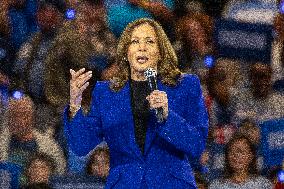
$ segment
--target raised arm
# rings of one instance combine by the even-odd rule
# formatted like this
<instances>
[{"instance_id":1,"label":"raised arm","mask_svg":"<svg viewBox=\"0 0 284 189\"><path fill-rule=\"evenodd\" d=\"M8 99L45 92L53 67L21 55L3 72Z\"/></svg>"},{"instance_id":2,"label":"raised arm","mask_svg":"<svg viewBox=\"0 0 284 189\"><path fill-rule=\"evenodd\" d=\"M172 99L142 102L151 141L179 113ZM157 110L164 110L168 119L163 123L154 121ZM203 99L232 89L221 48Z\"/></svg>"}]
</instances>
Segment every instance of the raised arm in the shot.
<instances>
[{"instance_id":1,"label":"raised arm","mask_svg":"<svg viewBox=\"0 0 284 189\"><path fill-rule=\"evenodd\" d=\"M70 104L65 108L64 115L64 132L69 146L73 152L80 156L83 156L87 154L98 144L102 141L101 124L100 114L98 109L99 103L99 83L95 88L92 95L92 99L91 108L90 112L86 115L83 112L81 106L82 94L89 84L87 81L92 77L91 72L84 73L85 69L82 69L77 72L71 70L72 79L70 81Z\"/></svg>"}]
</instances>

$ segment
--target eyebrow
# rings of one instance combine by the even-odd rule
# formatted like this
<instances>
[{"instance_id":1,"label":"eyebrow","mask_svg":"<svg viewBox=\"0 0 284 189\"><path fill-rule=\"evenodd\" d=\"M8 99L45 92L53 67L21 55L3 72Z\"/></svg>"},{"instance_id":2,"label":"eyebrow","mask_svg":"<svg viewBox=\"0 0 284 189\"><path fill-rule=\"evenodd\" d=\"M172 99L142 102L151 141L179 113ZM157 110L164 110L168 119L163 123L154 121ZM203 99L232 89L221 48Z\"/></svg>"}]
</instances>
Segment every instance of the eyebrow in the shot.
<instances>
[{"instance_id":1,"label":"eyebrow","mask_svg":"<svg viewBox=\"0 0 284 189\"><path fill-rule=\"evenodd\" d=\"M130 39L140 39L140 37L137 37L135 36ZM154 37L145 37L145 39L154 39Z\"/></svg>"}]
</instances>

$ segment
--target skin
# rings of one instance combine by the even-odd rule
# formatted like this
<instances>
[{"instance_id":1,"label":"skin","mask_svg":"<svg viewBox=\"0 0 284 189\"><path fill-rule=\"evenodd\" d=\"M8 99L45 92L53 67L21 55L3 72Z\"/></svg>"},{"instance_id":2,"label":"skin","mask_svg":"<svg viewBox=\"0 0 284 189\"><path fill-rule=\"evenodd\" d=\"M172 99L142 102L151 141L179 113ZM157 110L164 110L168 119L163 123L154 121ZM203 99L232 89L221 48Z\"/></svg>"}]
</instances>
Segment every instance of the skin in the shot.
<instances>
[{"instance_id":1,"label":"skin","mask_svg":"<svg viewBox=\"0 0 284 189\"><path fill-rule=\"evenodd\" d=\"M234 169L234 173L232 176L232 181L236 183L241 183L245 182L248 178L249 177L248 168L251 161L252 161L253 155L250 150L249 146L246 141L246 140L243 139L243 140L236 141L231 147L229 154L229 160L230 166Z\"/></svg>"},{"instance_id":2,"label":"skin","mask_svg":"<svg viewBox=\"0 0 284 189\"><path fill-rule=\"evenodd\" d=\"M131 78L136 81L142 81L146 80L144 76L144 71L148 68L153 68L157 70L157 65L160 58L160 51L158 45L158 40L154 28L148 24L142 24L134 29L131 38L131 43L128 48L128 55L127 57L130 64ZM162 107L163 109L163 117L166 119L168 115L168 102L166 93L162 91L156 90L146 97L149 102L151 109ZM140 56L144 56L148 58L147 62L141 63L136 59Z\"/></svg>"},{"instance_id":3,"label":"skin","mask_svg":"<svg viewBox=\"0 0 284 189\"><path fill-rule=\"evenodd\" d=\"M19 100L15 100L13 99L9 101L8 112L9 132L10 130L11 135L14 135L19 140L24 141L28 141L33 139L32 129L33 121L33 116L34 112L31 99L27 98L29 97L25 97Z\"/></svg>"},{"instance_id":4,"label":"skin","mask_svg":"<svg viewBox=\"0 0 284 189\"><path fill-rule=\"evenodd\" d=\"M56 28L59 24L61 20L62 21L61 17L59 13L55 8L51 6L48 6L44 8L39 10L37 13L37 19L42 31L49 31Z\"/></svg>"},{"instance_id":5,"label":"skin","mask_svg":"<svg viewBox=\"0 0 284 189\"><path fill-rule=\"evenodd\" d=\"M153 27L146 23L147 24L142 24L134 29L131 36L131 40L130 44L128 48L127 56L130 66L131 75L131 79L135 81L145 81L144 72L147 68L153 68L157 70L157 65L160 58L160 51L158 45L158 39L155 31ZM70 71L71 75L70 86L70 108L71 116L72 118L80 108L82 99L82 94L83 92L89 84L88 80L93 76L91 71L85 73L85 67L77 72L71 69ZM149 101L150 109L158 108L163 107L163 116L165 120L168 115L168 103L167 94L163 91L155 90L149 95L145 98ZM141 56L146 57L148 61L144 62L139 62L137 58Z\"/></svg>"},{"instance_id":6,"label":"skin","mask_svg":"<svg viewBox=\"0 0 284 189\"><path fill-rule=\"evenodd\" d=\"M148 68L153 68L157 70L157 62L159 61L160 57L160 51L158 45L156 34L154 28L148 24L144 24L139 26L134 29L131 38L131 43L128 48L128 57L127 57L130 64L131 74L131 78L136 81L143 81L147 79L144 76L144 71ZM146 56L149 60L144 63L139 63L137 59L140 56Z\"/></svg>"},{"instance_id":7,"label":"skin","mask_svg":"<svg viewBox=\"0 0 284 189\"><path fill-rule=\"evenodd\" d=\"M95 158L95 160L92 164L92 167L91 165L93 175L95 175L102 178L106 178L108 176L109 170L109 161L107 157L107 154L103 153L98 154Z\"/></svg>"},{"instance_id":8,"label":"skin","mask_svg":"<svg viewBox=\"0 0 284 189\"><path fill-rule=\"evenodd\" d=\"M22 8L26 2L26 0L10 0L10 6L17 7L18 8Z\"/></svg>"},{"instance_id":9,"label":"skin","mask_svg":"<svg viewBox=\"0 0 284 189\"><path fill-rule=\"evenodd\" d=\"M28 176L30 183L48 183L49 175L50 175L50 171L49 167L46 162L39 160L35 160L31 165L29 168L28 175Z\"/></svg>"}]
</instances>

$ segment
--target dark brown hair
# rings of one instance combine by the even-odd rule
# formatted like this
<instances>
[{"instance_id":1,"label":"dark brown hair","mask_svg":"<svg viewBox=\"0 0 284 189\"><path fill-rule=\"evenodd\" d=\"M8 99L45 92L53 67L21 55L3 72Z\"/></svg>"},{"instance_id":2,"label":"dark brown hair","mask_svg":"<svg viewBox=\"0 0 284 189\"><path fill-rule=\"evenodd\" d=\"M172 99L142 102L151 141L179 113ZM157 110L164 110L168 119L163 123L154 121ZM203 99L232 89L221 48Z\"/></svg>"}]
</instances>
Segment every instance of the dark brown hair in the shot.
<instances>
[{"instance_id":1,"label":"dark brown hair","mask_svg":"<svg viewBox=\"0 0 284 189\"><path fill-rule=\"evenodd\" d=\"M231 139L227 144L225 148L225 162L224 173L224 177L225 179L229 179L233 176L234 172L233 168L230 166L229 155L229 154L231 151L233 144L241 140L245 140L248 145L250 150L253 157L248 167L248 172L250 175L254 175L258 174L257 167L257 153L255 145L252 143L251 142L249 138L248 138L244 135L240 133L237 133L236 135L231 138Z\"/></svg>"},{"instance_id":2,"label":"dark brown hair","mask_svg":"<svg viewBox=\"0 0 284 189\"><path fill-rule=\"evenodd\" d=\"M130 67L129 63L127 59L127 53L131 40L131 36L134 29L135 28L143 24L147 24L151 25L154 29L156 33L158 40L159 50L160 48L161 59L158 63L158 78L161 79L162 83L171 86L175 86L180 78L181 73L178 67L178 62L177 57L173 48L170 42L160 24L155 21L151 19L146 18L142 18L135 21L131 23L126 27L121 36L118 45L116 56L116 64L118 68L112 77L116 82L110 84L110 89L116 92L123 88L126 83L130 77Z\"/></svg>"}]
</instances>

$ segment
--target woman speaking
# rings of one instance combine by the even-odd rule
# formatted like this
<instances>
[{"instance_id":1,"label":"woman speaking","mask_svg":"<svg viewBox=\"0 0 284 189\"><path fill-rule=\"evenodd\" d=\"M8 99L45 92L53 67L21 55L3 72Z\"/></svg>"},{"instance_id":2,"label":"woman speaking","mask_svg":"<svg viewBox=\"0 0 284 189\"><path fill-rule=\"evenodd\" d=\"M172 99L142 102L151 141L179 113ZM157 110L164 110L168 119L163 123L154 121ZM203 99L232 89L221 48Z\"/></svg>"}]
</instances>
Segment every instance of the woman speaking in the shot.
<instances>
[{"instance_id":1,"label":"woman speaking","mask_svg":"<svg viewBox=\"0 0 284 189\"><path fill-rule=\"evenodd\" d=\"M82 92L88 87L88 81L92 76L91 70L87 72L84 68L76 72L71 69L70 92L70 104L64 111L64 128L69 146L77 155L85 155L104 139L110 148L110 171L105 188L154 189L160 188L167 189L195 189L196 185L189 161L199 159L204 149L208 131L208 117L204 103L198 77L194 75L182 74L178 68L176 55L168 39L161 26L156 22L150 19L139 19L129 24L121 35L117 50L116 64L118 68L114 74L111 81L98 82L93 91L90 110L86 115L81 109ZM144 74L149 67L157 71L157 91L151 88ZM160 115L161 120L157 119Z\"/></svg>"}]
</instances>

